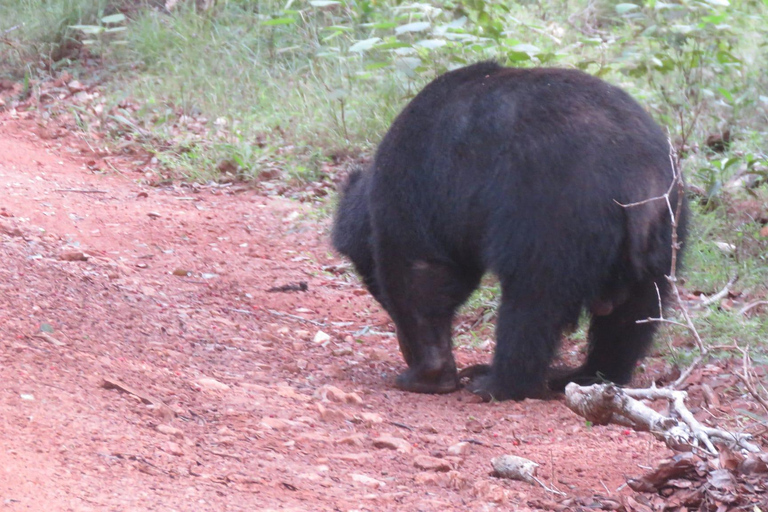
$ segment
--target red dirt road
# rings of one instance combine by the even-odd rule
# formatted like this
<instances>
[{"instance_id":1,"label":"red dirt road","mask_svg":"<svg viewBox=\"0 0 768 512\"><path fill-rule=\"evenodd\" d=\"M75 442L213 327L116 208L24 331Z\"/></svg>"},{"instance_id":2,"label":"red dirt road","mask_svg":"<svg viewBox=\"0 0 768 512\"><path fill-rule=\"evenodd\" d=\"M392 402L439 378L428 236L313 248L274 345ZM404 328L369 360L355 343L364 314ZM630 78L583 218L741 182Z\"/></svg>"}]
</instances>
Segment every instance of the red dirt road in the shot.
<instances>
[{"instance_id":1,"label":"red dirt road","mask_svg":"<svg viewBox=\"0 0 768 512\"><path fill-rule=\"evenodd\" d=\"M647 436L613 427L588 427L559 401L483 404L466 392L437 396L406 394L392 388L393 376L404 368L390 322L354 279L337 271L343 262L331 253L327 240L327 221L318 221L309 206L236 187L145 186L135 171L95 173L69 138L42 140L31 123L13 119L0 115L0 511L114 511L404 510L443 511L544 509L569 497L604 496L620 502L625 475L639 475L669 452ZM490 459L507 452L538 462L541 481L567 494L563 497L525 483L490 477ZM456 350L460 365L487 360L490 354L465 348ZM269 288L305 281L308 291L268 292ZM104 388L104 379L122 382L137 394ZM399 438L386 444L381 435Z\"/></svg>"}]
</instances>

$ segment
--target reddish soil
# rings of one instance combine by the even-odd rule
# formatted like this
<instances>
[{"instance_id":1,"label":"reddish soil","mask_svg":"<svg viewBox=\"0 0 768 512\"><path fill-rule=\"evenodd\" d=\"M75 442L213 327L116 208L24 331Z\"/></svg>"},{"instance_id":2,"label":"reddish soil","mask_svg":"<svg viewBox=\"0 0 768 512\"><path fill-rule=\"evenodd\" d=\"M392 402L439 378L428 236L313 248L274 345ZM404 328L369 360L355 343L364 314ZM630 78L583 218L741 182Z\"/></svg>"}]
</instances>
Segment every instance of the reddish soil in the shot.
<instances>
[{"instance_id":1,"label":"reddish soil","mask_svg":"<svg viewBox=\"0 0 768 512\"><path fill-rule=\"evenodd\" d=\"M407 510L440 511L545 509L568 498L621 499L626 475L639 475L670 452L648 436L615 427L589 427L557 400L483 404L464 391L440 397L402 393L392 387L393 376L404 368L390 321L328 248L328 221L318 221L308 205L265 196L245 187L147 186L129 164L120 172L99 173L70 137L47 138L32 122L4 116L0 122L0 510L102 511ZM491 477L490 459L501 454L516 454L538 462L541 481L565 493L565 498L530 484ZM460 365L488 360L490 353L465 347L456 350ZM400 438L400 450L379 446L373 440L384 434ZM267 289L306 281L307 291L280 292ZM105 386L105 380L121 382L134 393ZM330 338L315 341L319 330ZM467 441L463 451L451 446ZM441 472L427 467L440 462Z\"/></svg>"}]
</instances>

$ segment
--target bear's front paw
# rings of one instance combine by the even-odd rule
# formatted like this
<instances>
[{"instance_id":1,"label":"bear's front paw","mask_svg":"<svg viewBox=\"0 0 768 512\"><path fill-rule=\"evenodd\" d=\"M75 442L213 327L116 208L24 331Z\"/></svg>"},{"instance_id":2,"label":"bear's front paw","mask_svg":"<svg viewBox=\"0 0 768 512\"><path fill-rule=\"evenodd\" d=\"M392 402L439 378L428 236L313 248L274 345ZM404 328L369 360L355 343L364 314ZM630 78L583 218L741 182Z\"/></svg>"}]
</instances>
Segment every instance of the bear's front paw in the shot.
<instances>
[{"instance_id":1,"label":"bear's front paw","mask_svg":"<svg viewBox=\"0 0 768 512\"><path fill-rule=\"evenodd\" d=\"M436 374L433 372L426 374L418 369L410 368L398 375L395 381L395 386L399 389L410 392L434 394L445 394L455 391L460 388L459 379L455 369L442 371Z\"/></svg>"}]
</instances>

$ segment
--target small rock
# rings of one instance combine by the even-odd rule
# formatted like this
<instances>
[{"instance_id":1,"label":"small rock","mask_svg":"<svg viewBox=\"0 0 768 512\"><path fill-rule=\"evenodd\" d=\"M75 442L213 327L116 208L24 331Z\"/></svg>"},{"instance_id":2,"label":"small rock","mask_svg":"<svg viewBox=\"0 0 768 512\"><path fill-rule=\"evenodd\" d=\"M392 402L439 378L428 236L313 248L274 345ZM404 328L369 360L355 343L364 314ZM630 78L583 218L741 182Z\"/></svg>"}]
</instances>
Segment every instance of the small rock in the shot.
<instances>
[{"instance_id":1,"label":"small rock","mask_svg":"<svg viewBox=\"0 0 768 512\"><path fill-rule=\"evenodd\" d=\"M304 340L308 340L311 338L311 334L309 331L303 330L298 330L294 333L297 338Z\"/></svg>"},{"instance_id":2,"label":"small rock","mask_svg":"<svg viewBox=\"0 0 768 512\"><path fill-rule=\"evenodd\" d=\"M225 391L231 389L228 385L216 380L216 379L205 377L197 380L196 384L202 389L210 391Z\"/></svg>"},{"instance_id":3,"label":"small rock","mask_svg":"<svg viewBox=\"0 0 768 512\"><path fill-rule=\"evenodd\" d=\"M90 94L84 91L80 91L80 92L75 93L72 97L73 102L78 103L86 103L92 100L93 96Z\"/></svg>"},{"instance_id":4,"label":"small rock","mask_svg":"<svg viewBox=\"0 0 768 512\"><path fill-rule=\"evenodd\" d=\"M178 414L170 407L164 404L160 403L154 404L148 404L147 409L153 412L155 416L159 418L162 421L170 421L174 419Z\"/></svg>"},{"instance_id":5,"label":"small rock","mask_svg":"<svg viewBox=\"0 0 768 512\"><path fill-rule=\"evenodd\" d=\"M724 254L729 256L734 254L736 250L736 246L732 244L725 242L714 242L718 249Z\"/></svg>"},{"instance_id":6,"label":"small rock","mask_svg":"<svg viewBox=\"0 0 768 512\"><path fill-rule=\"evenodd\" d=\"M372 349L368 355L368 359L372 361L386 361L389 357L389 352L384 349Z\"/></svg>"},{"instance_id":7,"label":"small rock","mask_svg":"<svg viewBox=\"0 0 768 512\"><path fill-rule=\"evenodd\" d=\"M446 455L446 456L442 458L448 463L455 467L459 466L463 461L463 457L457 456Z\"/></svg>"},{"instance_id":8,"label":"small rock","mask_svg":"<svg viewBox=\"0 0 768 512\"><path fill-rule=\"evenodd\" d=\"M366 412L362 412L354 416L351 420L355 423L362 423L369 426L375 425L383 423L383 418L379 414L375 413Z\"/></svg>"},{"instance_id":9,"label":"small rock","mask_svg":"<svg viewBox=\"0 0 768 512\"><path fill-rule=\"evenodd\" d=\"M404 439L385 434L374 439L373 443L376 448L392 449L402 453L409 453L413 450L409 442Z\"/></svg>"},{"instance_id":10,"label":"small rock","mask_svg":"<svg viewBox=\"0 0 768 512\"><path fill-rule=\"evenodd\" d=\"M449 462L438 458L422 455L414 457L414 466L422 470L429 471L446 472L452 469Z\"/></svg>"},{"instance_id":11,"label":"small rock","mask_svg":"<svg viewBox=\"0 0 768 512\"><path fill-rule=\"evenodd\" d=\"M285 420L277 418L264 417L262 420L261 425L268 429L275 430L286 430L291 427L291 423Z\"/></svg>"},{"instance_id":12,"label":"small rock","mask_svg":"<svg viewBox=\"0 0 768 512\"><path fill-rule=\"evenodd\" d=\"M337 409L325 407L324 405L318 403L316 406L320 416L321 421L327 422L331 422L342 421L346 418L345 414Z\"/></svg>"},{"instance_id":13,"label":"small rock","mask_svg":"<svg viewBox=\"0 0 768 512\"><path fill-rule=\"evenodd\" d=\"M494 470L499 477L525 481L530 483L534 483L534 478L538 464L528 459L512 455L503 455L490 460Z\"/></svg>"},{"instance_id":14,"label":"small rock","mask_svg":"<svg viewBox=\"0 0 768 512\"><path fill-rule=\"evenodd\" d=\"M481 422L476 419L472 419L467 422L466 427L469 432L476 433L480 433L486 428Z\"/></svg>"},{"instance_id":15,"label":"small rock","mask_svg":"<svg viewBox=\"0 0 768 512\"><path fill-rule=\"evenodd\" d=\"M362 404L363 402L362 398L354 392L350 393L347 393L337 387L328 385L329 386L323 386L318 392L318 394L323 400L327 400L339 403Z\"/></svg>"},{"instance_id":16,"label":"small rock","mask_svg":"<svg viewBox=\"0 0 768 512\"><path fill-rule=\"evenodd\" d=\"M297 393L292 387L284 385L279 385L276 389L279 396L287 398L290 398L304 402L310 401L312 397L299 393Z\"/></svg>"},{"instance_id":17,"label":"small rock","mask_svg":"<svg viewBox=\"0 0 768 512\"><path fill-rule=\"evenodd\" d=\"M302 214L298 211L293 211L287 215L283 218L283 222L286 223L290 223L296 220Z\"/></svg>"},{"instance_id":18,"label":"small rock","mask_svg":"<svg viewBox=\"0 0 768 512\"><path fill-rule=\"evenodd\" d=\"M315 334L315 335L313 339L314 342L320 344L324 343L330 340L331 336L324 332L320 330Z\"/></svg>"},{"instance_id":19,"label":"small rock","mask_svg":"<svg viewBox=\"0 0 768 512\"><path fill-rule=\"evenodd\" d=\"M20 229L2 224L0 224L0 233L3 233L13 237L22 237L23 233Z\"/></svg>"},{"instance_id":20,"label":"small rock","mask_svg":"<svg viewBox=\"0 0 768 512\"><path fill-rule=\"evenodd\" d=\"M167 445L167 449L168 453L179 456L183 455L184 453L181 447L178 443L172 442L168 442Z\"/></svg>"},{"instance_id":21,"label":"small rock","mask_svg":"<svg viewBox=\"0 0 768 512\"><path fill-rule=\"evenodd\" d=\"M331 442L331 439L327 436L319 433L307 432L308 433L303 433L296 437L296 441L302 444L325 444Z\"/></svg>"},{"instance_id":22,"label":"small rock","mask_svg":"<svg viewBox=\"0 0 768 512\"><path fill-rule=\"evenodd\" d=\"M344 356L353 354L353 351L351 347L347 346L344 346L339 348L332 350L332 355L336 357Z\"/></svg>"},{"instance_id":23,"label":"small rock","mask_svg":"<svg viewBox=\"0 0 768 512\"><path fill-rule=\"evenodd\" d=\"M506 502L508 498L508 492L500 486L497 485L485 480L481 480L474 483L473 494L478 498L487 501L495 502L500 504Z\"/></svg>"},{"instance_id":24,"label":"small rock","mask_svg":"<svg viewBox=\"0 0 768 512\"><path fill-rule=\"evenodd\" d=\"M77 251L68 251L60 254L60 259L66 261L87 261L88 257L83 252Z\"/></svg>"},{"instance_id":25,"label":"small rock","mask_svg":"<svg viewBox=\"0 0 768 512\"><path fill-rule=\"evenodd\" d=\"M471 450L471 445L467 442L460 442L450 446L447 450L448 455L460 456L464 456L469 454Z\"/></svg>"},{"instance_id":26,"label":"small rock","mask_svg":"<svg viewBox=\"0 0 768 512\"><path fill-rule=\"evenodd\" d=\"M289 365L289 369L295 373L302 373L308 368L309 364L307 360L299 358L294 361Z\"/></svg>"},{"instance_id":27,"label":"small rock","mask_svg":"<svg viewBox=\"0 0 768 512\"><path fill-rule=\"evenodd\" d=\"M366 436L363 434L355 434L342 438L336 441L337 444L341 444L346 445L357 447L363 447Z\"/></svg>"},{"instance_id":28,"label":"small rock","mask_svg":"<svg viewBox=\"0 0 768 512\"><path fill-rule=\"evenodd\" d=\"M418 485L442 485L443 481L445 477L436 473L432 472L419 472L414 477L414 482Z\"/></svg>"},{"instance_id":29,"label":"small rock","mask_svg":"<svg viewBox=\"0 0 768 512\"><path fill-rule=\"evenodd\" d=\"M455 470L447 472L448 485L451 489L460 490L471 488L475 481L475 477L471 475L466 475Z\"/></svg>"},{"instance_id":30,"label":"small rock","mask_svg":"<svg viewBox=\"0 0 768 512\"><path fill-rule=\"evenodd\" d=\"M354 482L360 483L368 487L381 488L387 485L383 482L363 474L355 474L357 473L349 475Z\"/></svg>"},{"instance_id":31,"label":"small rock","mask_svg":"<svg viewBox=\"0 0 768 512\"><path fill-rule=\"evenodd\" d=\"M71 93L76 93L84 91L86 89L84 85L78 81L76 80L71 80L67 85L67 87Z\"/></svg>"},{"instance_id":32,"label":"small rock","mask_svg":"<svg viewBox=\"0 0 768 512\"><path fill-rule=\"evenodd\" d=\"M174 436L180 438L184 437L183 431L175 427L165 424L160 424L155 427L158 432L165 434Z\"/></svg>"},{"instance_id":33,"label":"small rock","mask_svg":"<svg viewBox=\"0 0 768 512\"><path fill-rule=\"evenodd\" d=\"M346 454L333 454L329 455L329 458L337 460L341 460L351 462L359 462L363 463L371 460L375 457L371 453L363 452L364 453Z\"/></svg>"}]
</instances>

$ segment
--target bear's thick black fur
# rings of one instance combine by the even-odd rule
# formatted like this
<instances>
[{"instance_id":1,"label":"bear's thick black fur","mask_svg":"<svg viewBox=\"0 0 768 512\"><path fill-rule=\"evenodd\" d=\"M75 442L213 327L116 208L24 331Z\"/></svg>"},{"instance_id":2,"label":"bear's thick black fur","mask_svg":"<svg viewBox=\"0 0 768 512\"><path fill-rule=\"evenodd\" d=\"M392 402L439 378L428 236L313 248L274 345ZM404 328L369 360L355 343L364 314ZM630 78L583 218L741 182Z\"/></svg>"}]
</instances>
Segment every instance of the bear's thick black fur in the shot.
<instances>
[{"instance_id":1,"label":"bear's thick black fur","mask_svg":"<svg viewBox=\"0 0 768 512\"><path fill-rule=\"evenodd\" d=\"M519 399L545 394L547 373L564 329L575 326L583 309L591 313L588 356L582 367L548 381L550 389L562 389L568 381L584 383L604 378L617 383L628 383L636 364L650 346L656 323L637 324L635 320L659 316L657 289L666 304L672 251L670 213L663 199L629 207L621 206L663 195L673 180L666 134L627 93L583 72L564 69L512 69L488 61L446 73L427 85L401 112L380 144L370 169L352 172L344 189L332 233L335 249L350 258L370 291L393 318L408 369L396 378L396 387L415 392L444 393L459 388L459 376L452 353L451 330L454 312L469 296L487 270L497 275L502 289L496 336L497 343L492 365L475 367L468 388L486 398ZM685 219L680 219L679 237L683 240Z\"/></svg>"}]
</instances>

